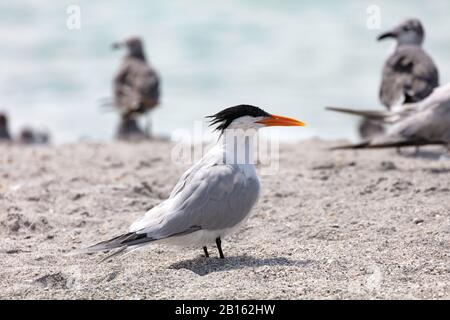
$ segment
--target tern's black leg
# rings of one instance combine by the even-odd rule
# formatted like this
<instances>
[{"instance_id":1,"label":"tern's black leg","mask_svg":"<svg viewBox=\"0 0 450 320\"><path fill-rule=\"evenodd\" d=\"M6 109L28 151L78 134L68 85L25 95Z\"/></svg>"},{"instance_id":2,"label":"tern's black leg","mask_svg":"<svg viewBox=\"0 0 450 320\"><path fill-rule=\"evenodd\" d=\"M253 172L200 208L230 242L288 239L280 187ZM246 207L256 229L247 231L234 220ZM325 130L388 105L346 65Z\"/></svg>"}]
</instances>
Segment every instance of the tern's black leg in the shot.
<instances>
[{"instance_id":1,"label":"tern's black leg","mask_svg":"<svg viewBox=\"0 0 450 320\"><path fill-rule=\"evenodd\" d=\"M420 146L415 146L415 155L418 155L420 151Z\"/></svg>"},{"instance_id":2,"label":"tern's black leg","mask_svg":"<svg viewBox=\"0 0 450 320\"><path fill-rule=\"evenodd\" d=\"M401 147L397 147L396 150L397 154L400 155L401 155Z\"/></svg>"},{"instance_id":3,"label":"tern's black leg","mask_svg":"<svg viewBox=\"0 0 450 320\"><path fill-rule=\"evenodd\" d=\"M209 254L206 246L203 247L204 253L206 258L209 258Z\"/></svg>"},{"instance_id":4,"label":"tern's black leg","mask_svg":"<svg viewBox=\"0 0 450 320\"><path fill-rule=\"evenodd\" d=\"M221 259L224 259L225 258L223 253L221 245L221 240L219 236L217 239L216 237L216 243L219 253Z\"/></svg>"}]
</instances>

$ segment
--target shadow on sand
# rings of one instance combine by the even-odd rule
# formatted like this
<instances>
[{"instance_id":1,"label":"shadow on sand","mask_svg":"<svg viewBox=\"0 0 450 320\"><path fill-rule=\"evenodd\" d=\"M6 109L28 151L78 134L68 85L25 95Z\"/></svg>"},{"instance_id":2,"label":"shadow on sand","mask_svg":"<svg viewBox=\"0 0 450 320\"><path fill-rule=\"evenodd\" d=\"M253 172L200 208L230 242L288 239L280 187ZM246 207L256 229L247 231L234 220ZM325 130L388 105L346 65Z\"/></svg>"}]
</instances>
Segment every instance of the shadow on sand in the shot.
<instances>
[{"instance_id":1,"label":"shadow on sand","mask_svg":"<svg viewBox=\"0 0 450 320\"><path fill-rule=\"evenodd\" d=\"M275 266L297 266L306 267L314 262L311 260L291 260L283 257L260 259L245 255L243 256L227 257L222 259L211 257L210 258L200 257L193 259L182 261L171 265L170 268L178 270L181 269L187 269L201 276L216 272L226 271L240 269L248 267Z\"/></svg>"}]
</instances>

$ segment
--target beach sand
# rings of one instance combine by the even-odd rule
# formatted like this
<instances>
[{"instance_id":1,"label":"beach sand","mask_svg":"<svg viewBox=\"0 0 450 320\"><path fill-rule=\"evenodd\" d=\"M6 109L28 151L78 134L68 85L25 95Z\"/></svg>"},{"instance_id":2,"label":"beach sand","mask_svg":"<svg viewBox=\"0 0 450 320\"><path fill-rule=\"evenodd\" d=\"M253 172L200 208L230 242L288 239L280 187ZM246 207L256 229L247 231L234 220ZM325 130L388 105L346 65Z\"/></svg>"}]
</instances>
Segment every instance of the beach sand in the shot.
<instances>
[{"instance_id":1,"label":"beach sand","mask_svg":"<svg viewBox=\"0 0 450 320\"><path fill-rule=\"evenodd\" d=\"M301 143L280 146L280 169L277 175L261 177L262 195L249 220L238 232L222 241L226 260L218 260L216 247L209 247L211 258L205 259L201 248L190 249L153 245L120 258L100 263L105 254L87 255L68 255L72 251L125 232L135 219L167 197L179 177L188 166L175 166L171 160L172 144L161 142L130 144L93 144L83 143L50 147L0 146L0 298L5 299L235 299L347 299L351 298L388 299L450 298L450 159L440 159L435 153L441 149L426 148L417 156L395 154L394 150L330 152L326 149L338 143L312 139Z\"/></svg>"}]
</instances>

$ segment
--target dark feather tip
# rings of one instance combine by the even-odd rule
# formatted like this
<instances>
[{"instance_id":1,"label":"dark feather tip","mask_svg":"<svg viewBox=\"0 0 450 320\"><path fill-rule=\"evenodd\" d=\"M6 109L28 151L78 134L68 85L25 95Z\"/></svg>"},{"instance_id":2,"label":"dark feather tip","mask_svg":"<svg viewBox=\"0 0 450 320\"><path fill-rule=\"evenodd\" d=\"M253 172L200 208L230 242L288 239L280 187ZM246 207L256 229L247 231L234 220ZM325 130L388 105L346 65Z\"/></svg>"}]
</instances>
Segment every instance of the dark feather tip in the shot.
<instances>
[{"instance_id":1,"label":"dark feather tip","mask_svg":"<svg viewBox=\"0 0 450 320\"><path fill-rule=\"evenodd\" d=\"M227 108L213 115L205 117L211 119L209 125L212 126L219 124L215 129L217 131L224 131L234 120L244 116L261 117L270 117L271 115L265 111L260 108L255 106L242 104L243 105L239 105Z\"/></svg>"}]
</instances>

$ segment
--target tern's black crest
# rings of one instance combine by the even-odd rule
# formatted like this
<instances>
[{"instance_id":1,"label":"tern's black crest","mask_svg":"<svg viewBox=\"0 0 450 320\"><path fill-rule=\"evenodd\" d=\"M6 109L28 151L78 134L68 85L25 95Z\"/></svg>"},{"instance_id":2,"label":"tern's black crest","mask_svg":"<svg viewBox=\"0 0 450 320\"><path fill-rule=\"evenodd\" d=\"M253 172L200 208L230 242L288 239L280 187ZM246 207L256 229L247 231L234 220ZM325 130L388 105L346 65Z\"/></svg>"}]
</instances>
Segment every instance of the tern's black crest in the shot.
<instances>
[{"instance_id":1,"label":"tern's black crest","mask_svg":"<svg viewBox=\"0 0 450 320\"><path fill-rule=\"evenodd\" d=\"M215 130L219 131L223 131L236 119L244 116L261 117L270 117L271 115L265 111L260 108L250 105L239 105L225 109L214 115L206 117L212 119L210 124L211 126L219 124Z\"/></svg>"}]
</instances>

